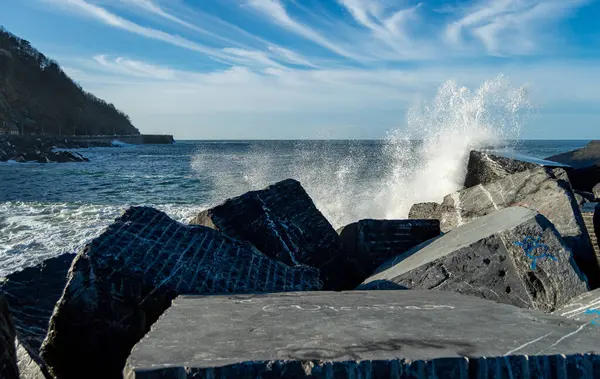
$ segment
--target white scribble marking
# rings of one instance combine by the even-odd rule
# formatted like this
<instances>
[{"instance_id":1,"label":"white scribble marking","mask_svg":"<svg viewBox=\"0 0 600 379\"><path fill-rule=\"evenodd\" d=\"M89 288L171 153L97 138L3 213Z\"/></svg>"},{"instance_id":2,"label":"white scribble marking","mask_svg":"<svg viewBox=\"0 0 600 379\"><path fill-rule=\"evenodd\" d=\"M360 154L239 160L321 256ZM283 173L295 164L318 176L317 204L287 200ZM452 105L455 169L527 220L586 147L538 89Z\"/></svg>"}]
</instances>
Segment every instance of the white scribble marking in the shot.
<instances>
[{"instance_id":1,"label":"white scribble marking","mask_svg":"<svg viewBox=\"0 0 600 379\"><path fill-rule=\"evenodd\" d=\"M555 346L565 339L580 332L587 324L583 324L576 330L562 337L553 344L551 345L552 347Z\"/></svg>"},{"instance_id":2,"label":"white scribble marking","mask_svg":"<svg viewBox=\"0 0 600 379\"><path fill-rule=\"evenodd\" d=\"M538 338L528 342L512 350L511 350L504 354L505 356L508 355L512 354L520 350L525 347L541 340L545 338L551 334L552 333L547 333L547 334Z\"/></svg>"}]
</instances>

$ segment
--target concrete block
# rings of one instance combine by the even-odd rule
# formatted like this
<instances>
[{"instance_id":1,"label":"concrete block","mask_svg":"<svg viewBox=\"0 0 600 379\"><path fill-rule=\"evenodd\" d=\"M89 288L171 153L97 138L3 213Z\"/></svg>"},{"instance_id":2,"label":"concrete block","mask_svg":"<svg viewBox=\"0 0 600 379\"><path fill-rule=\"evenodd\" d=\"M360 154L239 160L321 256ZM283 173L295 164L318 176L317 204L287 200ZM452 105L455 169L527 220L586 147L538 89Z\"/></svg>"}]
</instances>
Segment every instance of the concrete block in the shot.
<instances>
[{"instance_id":1,"label":"concrete block","mask_svg":"<svg viewBox=\"0 0 600 379\"><path fill-rule=\"evenodd\" d=\"M227 296L180 296L143 339L133 348L124 371L124 379L255 378L449 378L591 378L600 373L600 360L598 356L600 328L582 327L581 323L556 316L453 293L416 291L380 291L320 292Z\"/></svg>"},{"instance_id":2,"label":"concrete block","mask_svg":"<svg viewBox=\"0 0 600 379\"><path fill-rule=\"evenodd\" d=\"M42 355L54 376L61 379L82 378L81 367L86 367L86 375L106 379L119 377L132 346L145 334L178 294L271 292L321 289L318 270L307 266L290 267L267 257L247 242L240 242L206 227L185 225L171 219L164 213L149 207L131 207L99 236L87 244L76 257L69 272L67 285L51 318L48 335L42 346Z\"/></svg>"},{"instance_id":3,"label":"concrete block","mask_svg":"<svg viewBox=\"0 0 600 379\"><path fill-rule=\"evenodd\" d=\"M346 260L342 250L342 242L334 229L321 213L298 181L291 179L287 179L262 190L249 192L238 197L230 199L220 205L199 214L192 223L214 228L236 239L248 241L265 254L290 266L305 264L320 270L325 289L341 290L354 288L356 279L352 263Z\"/></svg>"},{"instance_id":4,"label":"concrete block","mask_svg":"<svg viewBox=\"0 0 600 379\"><path fill-rule=\"evenodd\" d=\"M530 209L522 207L509 207L479 218L455 229L423 246L419 246L387 262L377 269L376 273L361 284L357 289L389 289L389 285L398 285L412 289L435 289L466 294L527 308L551 312L565 305L574 297L587 291L588 287L569 251L554 227L545 217Z\"/></svg>"}]
</instances>

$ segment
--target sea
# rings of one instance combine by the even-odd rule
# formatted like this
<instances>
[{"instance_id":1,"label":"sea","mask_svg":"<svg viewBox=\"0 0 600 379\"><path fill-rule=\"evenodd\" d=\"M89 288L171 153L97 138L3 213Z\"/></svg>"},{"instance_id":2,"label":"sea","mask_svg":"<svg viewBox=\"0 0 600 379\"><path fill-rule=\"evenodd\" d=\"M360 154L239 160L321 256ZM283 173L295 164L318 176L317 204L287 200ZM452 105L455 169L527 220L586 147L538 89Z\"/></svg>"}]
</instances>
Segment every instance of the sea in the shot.
<instances>
[{"instance_id":1,"label":"sea","mask_svg":"<svg viewBox=\"0 0 600 379\"><path fill-rule=\"evenodd\" d=\"M0 278L66 252L75 252L88 241L98 235L130 206L141 205L156 207L178 221L185 222L201 211L247 191L259 189L286 178L293 178L301 182L317 207L335 228L363 218L395 219L406 218L413 203L428 201L440 202L445 195L461 189L465 176L469 152L473 149L518 153L538 158L543 158L585 146L588 140L524 140L518 137L528 126L531 107L524 88L511 86L504 77L482 83L481 88L471 91L448 80L431 100L414 106L407 112L404 126L389 132L382 140L316 140L294 141L270 140L236 141L195 141L179 140L173 145L128 145L115 141L113 147L75 150L91 160L83 163L0 163Z\"/></svg>"}]
</instances>

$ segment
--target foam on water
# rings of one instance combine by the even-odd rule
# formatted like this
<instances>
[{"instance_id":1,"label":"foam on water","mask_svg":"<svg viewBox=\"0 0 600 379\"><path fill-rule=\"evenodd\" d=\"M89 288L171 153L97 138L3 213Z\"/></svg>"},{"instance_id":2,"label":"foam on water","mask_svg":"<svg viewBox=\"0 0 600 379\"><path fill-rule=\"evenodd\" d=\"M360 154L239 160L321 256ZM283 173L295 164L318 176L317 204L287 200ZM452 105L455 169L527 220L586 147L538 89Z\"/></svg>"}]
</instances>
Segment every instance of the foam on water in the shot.
<instances>
[{"instance_id":1,"label":"foam on water","mask_svg":"<svg viewBox=\"0 0 600 379\"><path fill-rule=\"evenodd\" d=\"M90 239L100 234L102 230L123 213L127 206L113 206L71 203L61 203L8 202L0 204L0 238L0 278L18 270L38 264L49 258L65 253L74 252ZM164 211L176 220L186 222L204 207L176 206L169 205L165 206L154 206Z\"/></svg>"}]
</instances>

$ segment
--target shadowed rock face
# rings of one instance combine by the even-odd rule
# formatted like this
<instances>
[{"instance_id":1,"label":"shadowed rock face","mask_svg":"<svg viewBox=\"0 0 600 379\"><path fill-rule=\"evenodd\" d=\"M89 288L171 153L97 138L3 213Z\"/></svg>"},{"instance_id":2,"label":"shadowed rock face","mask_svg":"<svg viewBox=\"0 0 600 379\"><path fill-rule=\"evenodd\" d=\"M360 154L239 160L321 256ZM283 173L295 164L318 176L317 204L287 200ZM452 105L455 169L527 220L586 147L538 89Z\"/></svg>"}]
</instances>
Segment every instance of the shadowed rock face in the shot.
<instances>
[{"instance_id":1,"label":"shadowed rock face","mask_svg":"<svg viewBox=\"0 0 600 379\"><path fill-rule=\"evenodd\" d=\"M472 187L481 184L487 184L503 178L509 175L520 172L541 167L569 167L565 165L557 162L541 160L534 158L515 154L511 157L498 155L499 153L494 154L476 151L471 151L468 163L467 172L464 184L466 188Z\"/></svg>"},{"instance_id":2,"label":"shadowed rock face","mask_svg":"<svg viewBox=\"0 0 600 379\"><path fill-rule=\"evenodd\" d=\"M4 296L0 293L0 378L7 379L19 379L19 372L18 372L15 346L16 334L7 301Z\"/></svg>"},{"instance_id":3,"label":"shadowed rock face","mask_svg":"<svg viewBox=\"0 0 600 379\"><path fill-rule=\"evenodd\" d=\"M393 283L413 289L434 289L461 293L510 304L524 308L537 309L549 312L558 309L574 297L587 291L587 286L568 250L554 227L547 219L531 209L520 207L510 207L480 218L455 229L424 246L419 246L387 262L378 269L376 274L367 279L358 289L387 289L386 283Z\"/></svg>"},{"instance_id":4,"label":"shadowed rock face","mask_svg":"<svg viewBox=\"0 0 600 379\"><path fill-rule=\"evenodd\" d=\"M599 351L600 329L557 316L448 292L416 291L380 291L316 292L229 296L180 296L152 329L133 349L124 371L125 379L240 378L442 378L446 379L485 378L593 378L600 373L600 357L590 353ZM190 331L189 320L194 320L194 328Z\"/></svg>"},{"instance_id":5,"label":"shadowed rock face","mask_svg":"<svg viewBox=\"0 0 600 379\"><path fill-rule=\"evenodd\" d=\"M373 273L375 269L389 259L401 254L424 242L440 235L439 220L382 220L366 219L347 225L338 232L343 241L345 256L356 265L356 270L362 277L361 282Z\"/></svg>"},{"instance_id":6,"label":"shadowed rock face","mask_svg":"<svg viewBox=\"0 0 600 379\"><path fill-rule=\"evenodd\" d=\"M38 266L27 268L9 275L0 286L0 292L4 293L8 301L13 317L18 337L17 356L21 379L33 379L49 377L49 373L45 370L45 364L39 355L41 346L48 330L48 325L55 306L62 293L67 281L67 273L76 254L65 254L58 257L48 259Z\"/></svg>"},{"instance_id":7,"label":"shadowed rock face","mask_svg":"<svg viewBox=\"0 0 600 379\"><path fill-rule=\"evenodd\" d=\"M596 140L591 142L583 148L546 158L548 160L554 161L570 165L574 168L568 172L571 183L573 188L581 191L592 192L594 186L600 182L600 141Z\"/></svg>"},{"instance_id":8,"label":"shadowed rock face","mask_svg":"<svg viewBox=\"0 0 600 379\"><path fill-rule=\"evenodd\" d=\"M570 186L564 170L560 169L538 168L510 175L504 178L488 184L471 187L445 197L441 205L434 209L434 217L439 219L442 232L446 232L456 227L500 209L513 205L521 205L536 210L551 221L563 238L568 247L572 250L577 263L590 281L590 285L595 289L600 283L600 269L590 243L589 236L584 226L580 209ZM424 217L418 212L420 205L415 205L417 211L411 211L411 215Z\"/></svg>"},{"instance_id":9,"label":"shadowed rock face","mask_svg":"<svg viewBox=\"0 0 600 379\"><path fill-rule=\"evenodd\" d=\"M55 376L61 379L82 378L81 366L86 368L85 377L107 379L118 378L131 348L170 305L172 299L179 293L196 294L320 290L321 286L317 270L306 266L290 267L272 260L248 244L230 238L217 231L201 226L190 226L176 222L160 211L145 207L132 207L101 235L87 244L75 259L69 273L67 285L51 319L48 336L42 347L42 356Z\"/></svg>"},{"instance_id":10,"label":"shadowed rock face","mask_svg":"<svg viewBox=\"0 0 600 379\"><path fill-rule=\"evenodd\" d=\"M241 196L227 200L225 203L201 213L191 222L214 228L234 238L250 242L266 255L282 262L289 266L304 264L320 269L325 288L337 290L352 288L357 276L353 271L353 265L343 256L341 239L334 229L316 207L299 182L288 178L263 190L249 192Z\"/></svg>"}]
</instances>

